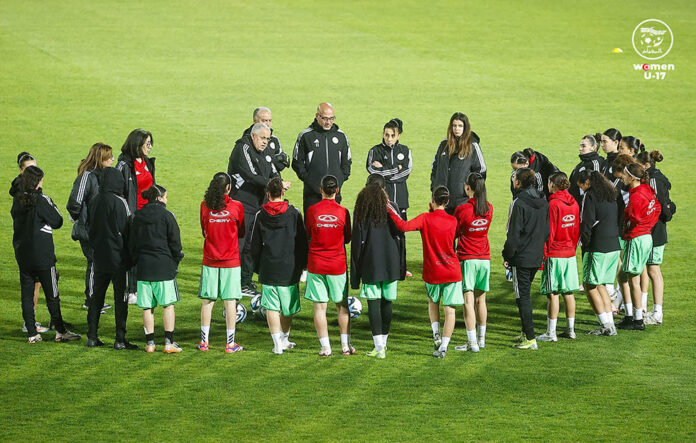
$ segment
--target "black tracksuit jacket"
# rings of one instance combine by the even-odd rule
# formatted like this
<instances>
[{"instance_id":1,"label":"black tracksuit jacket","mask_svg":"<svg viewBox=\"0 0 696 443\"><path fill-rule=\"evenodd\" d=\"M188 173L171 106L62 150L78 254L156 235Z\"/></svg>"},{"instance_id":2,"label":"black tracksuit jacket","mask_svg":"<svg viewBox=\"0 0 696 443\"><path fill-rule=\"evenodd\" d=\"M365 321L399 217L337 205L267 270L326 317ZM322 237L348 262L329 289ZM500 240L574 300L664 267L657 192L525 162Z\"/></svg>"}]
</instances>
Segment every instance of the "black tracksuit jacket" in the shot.
<instances>
[{"instance_id":1,"label":"black tracksuit jacket","mask_svg":"<svg viewBox=\"0 0 696 443\"><path fill-rule=\"evenodd\" d=\"M350 284L353 289L359 289L361 281L368 284L390 281L405 280L406 260L404 234L396 228L389 215L387 215L387 222L380 225L358 223L354 216L352 228L351 245L351 261ZM399 209L395 208L396 213Z\"/></svg>"},{"instance_id":2,"label":"black tracksuit jacket","mask_svg":"<svg viewBox=\"0 0 696 443\"><path fill-rule=\"evenodd\" d=\"M477 134L472 132L472 152L468 157L461 159L456 154L449 158L446 146L447 141L446 139L441 142L438 148L433 161L430 180L431 180L431 192L438 186L447 186L450 192L450 201L447 208L451 210L466 202L468 198L464 190L464 186L469 175L473 172L479 172L486 178L486 166L479 143L480 139Z\"/></svg>"},{"instance_id":3,"label":"black tracksuit jacket","mask_svg":"<svg viewBox=\"0 0 696 443\"><path fill-rule=\"evenodd\" d=\"M257 212L253 227L251 241L251 254L254 266L254 271L258 274L260 283L265 285L282 286L291 286L297 284L303 271L307 265L308 243L307 235L301 213L290 204L284 212L272 215L263 207Z\"/></svg>"},{"instance_id":4,"label":"black tracksuit jacket","mask_svg":"<svg viewBox=\"0 0 696 443\"><path fill-rule=\"evenodd\" d=\"M99 192L99 170L87 170L76 178L66 206L68 212L74 223L71 236L73 240L88 241L88 226L87 224L89 212L89 206ZM119 196L124 191L119 190Z\"/></svg>"},{"instance_id":5,"label":"black tracksuit jacket","mask_svg":"<svg viewBox=\"0 0 696 443\"><path fill-rule=\"evenodd\" d=\"M20 174L12 181L11 186L9 190L9 194L11 197L15 197L16 193L18 192L20 180L21 178L21 174Z\"/></svg>"},{"instance_id":6,"label":"black tracksuit jacket","mask_svg":"<svg viewBox=\"0 0 696 443\"><path fill-rule=\"evenodd\" d=\"M582 254L589 252L598 252L605 253L620 250L619 237L619 228L617 222L617 206L616 201L600 201L595 195L591 187L588 192L584 194L580 212L580 237Z\"/></svg>"},{"instance_id":7,"label":"black tracksuit jacket","mask_svg":"<svg viewBox=\"0 0 696 443\"><path fill-rule=\"evenodd\" d=\"M110 273L124 271L130 268L132 264L128 248L129 231L132 215L127 202L123 196L124 188L124 180L120 172L113 168L104 168L101 172L101 182L98 193L90 203L87 222L89 243L94 251L94 268L96 272Z\"/></svg>"},{"instance_id":8,"label":"black tracksuit jacket","mask_svg":"<svg viewBox=\"0 0 696 443\"><path fill-rule=\"evenodd\" d=\"M16 260L21 269L36 271L51 269L56 264L56 259L53 238L53 229L59 229L63 223L63 218L52 200L39 189L30 192L33 204L26 206L21 205L18 199L20 193L16 193L11 210L14 231L13 238L13 244Z\"/></svg>"},{"instance_id":9,"label":"black tracksuit jacket","mask_svg":"<svg viewBox=\"0 0 696 443\"><path fill-rule=\"evenodd\" d=\"M366 168L369 174L377 173L383 176L385 180L386 190L390 201L395 202L401 210L409 207L407 180L412 170L412 158L410 148L397 142L393 147L389 147L382 142L382 143L371 148L367 155ZM371 164L376 161L381 163L383 167L377 168Z\"/></svg>"},{"instance_id":10,"label":"black tracksuit jacket","mask_svg":"<svg viewBox=\"0 0 696 443\"><path fill-rule=\"evenodd\" d=\"M650 178L649 184L655 193L662 207L660 216L652 231L653 247L660 246L668 243L666 223L670 221L676 211L676 207L675 203L671 201L669 194L671 188L671 184L667 178L660 170L652 166L647 171Z\"/></svg>"},{"instance_id":11,"label":"black tracksuit jacket","mask_svg":"<svg viewBox=\"0 0 696 443\"><path fill-rule=\"evenodd\" d=\"M547 199L550 195L548 188L548 178L554 173L558 171L558 169L545 155L535 151L534 161L529 163L529 168L534 170L537 181L537 190L540 195L544 195ZM518 190L514 188L513 180L516 170L513 170L511 175L510 188L513 198L517 196Z\"/></svg>"},{"instance_id":12,"label":"black tracksuit jacket","mask_svg":"<svg viewBox=\"0 0 696 443\"><path fill-rule=\"evenodd\" d=\"M580 163L574 168L569 177L570 185L569 192L575 199L579 206L582 202L582 190L577 185L577 177L580 172L586 169L597 171L601 173L604 173L606 165L606 160L595 151L588 153L579 155Z\"/></svg>"},{"instance_id":13,"label":"black tracksuit jacket","mask_svg":"<svg viewBox=\"0 0 696 443\"><path fill-rule=\"evenodd\" d=\"M125 188L122 194L126 199L131 213L135 213L137 209L138 197L138 193L142 193L146 189L138 189L137 180L134 165L135 159L132 159L129 155L122 153L118 158L116 169L122 173L125 184ZM155 162L156 158L143 157L148 169L152 176L153 180L153 184L156 184L155 173Z\"/></svg>"},{"instance_id":14,"label":"black tracksuit jacket","mask_svg":"<svg viewBox=\"0 0 696 443\"><path fill-rule=\"evenodd\" d=\"M266 150L270 151L270 154L272 158L272 161L278 173L287 167L283 162L281 162L277 156L284 153L281 145L279 140L273 133L273 129L271 129L271 134L269 142ZM242 137L247 136L251 137L251 129L253 128L253 124L243 132Z\"/></svg>"},{"instance_id":15,"label":"black tracksuit jacket","mask_svg":"<svg viewBox=\"0 0 696 443\"><path fill-rule=\"evenodd\" d=\"M511 204L509 214L507 230L507 237L502 254L504 259L512 266L527 268L538 268L542 263L544 256L544 246L550 233L549 216L549 204L544 197L539 196L534 186L521 190Z\"/></svg>"},{"instance_id":16,"label":"black tracksuit jacket","mask_svg":"<svg viewBox=\"0 0 696 443\"><path fill-rule=\"evenodd\" d=\"M292 168L296 173L298 177L304 184L304 194L312 194L320 196L320 186L322 178L327 175L332 175L336 177L340 188L350 175L352 163L350 145L344 132L335 124L329 130L325 130L314 120L309 127L299 134L293 152Z\"/></svg>"},{"instance_id":17,"label":"black tracksuit jacket","mask_svg":"<svg viewBox=\"0 0 696 443\"><path fill-rule=\"evenodd\" d=\"M141 281L166 281L174 279L178 271L178 265L184 256L181 243L179 227L174 215L166 209L166 204L156 201L147 204L135 213L130 233L129 244L131 255L137 269L137 279Z\"/></svg>"},{"instance_id":18,"label":"black tracksuit jacket","mask_svg":"<svg viewBox=\"0 0 696 443\"><path fill-rule=\"evenodd\" d=\"M265 196L265 188L270 178L280 176L273 162L273 152L268 146L261 153L254 147L250 133L237 140L228 162L228 174L234 179L234 189L230 196L241 202L245 208L252 208L256 210L261 206Z\"/></svg>"}]
</instances>

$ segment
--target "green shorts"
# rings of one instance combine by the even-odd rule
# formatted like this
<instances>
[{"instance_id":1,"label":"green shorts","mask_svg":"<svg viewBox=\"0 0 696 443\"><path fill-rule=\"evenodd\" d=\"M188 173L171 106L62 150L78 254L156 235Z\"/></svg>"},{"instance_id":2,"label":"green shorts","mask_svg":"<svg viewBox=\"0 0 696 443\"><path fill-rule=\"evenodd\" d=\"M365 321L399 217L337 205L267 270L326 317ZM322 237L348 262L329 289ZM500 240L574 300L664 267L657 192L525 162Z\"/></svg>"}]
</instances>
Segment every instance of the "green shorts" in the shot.
<instances>
[{"instance_id":1,"label":"green shorts","mask_svg":"<svg viewBox=\"0 0 696 443\"><path fill-rule=\"evenodd\" d=\"M588 284L595 285L600 285L613 284L616 278L616 274L620 259L620 250L605 253L597 252L586 252L583 256L583 281Z\"/></svg>"},{"instance_id":2,"label":"green shorts","mask_svg":"<svg viewBox=\"0 0 696 443\"><path fill-rule=\"evenodd\" d=\"M464 299L462 289L462 281L449 283L433 284L425 283L427 293L429 298L435 303L442 301L442 304L446 306L460 306L464 304Z\"/></svg>"},{"instance_id":3,"label":"green shorts","mask_svg":"<svg viewBox=\"0 0 696 443\"><path fill-rule=\"evenodd\" d=\"M648 258L647 265L661 265L663 261L663 257L664 253L665 245L660 245L662 246L657 246L652 248L651 252Z\"/></svg>"},{"instance_id":4,"label":"green shorts","mask_svg":"<svg viewBox=\"0 0 696 443\"><path fill-rule=\"evenodd\" d=\"M544 268L541 275L541 284L540 289L542 294L546 295L555 294L565 294L570 293L579 289L579 285L577 267L576 256L564 258L552 257L548 257L544 264Z\"/></svg>"},{"instance_id":5,"label":"green shorts","mask_svg":"<svg viewBox=\"0 0 696 443\"><path fill-rule=\"evenodd\" d=\"M619 242L619 245L621 249L621 251L622 253L624 249L626 244L626 240L625 240L621 237L618 238Z\"/></svg>"},{"instance_id":6,"label":"green shorts","mask_svg":"<svg viewBox=\"0 0 696 443\"><path fill-rule=\"evenodd\" d=\"M176 278L168 281L137 281L137 305L143 309L152 309L158 306L166 307L179 301L180 299Z\"/></svg>"},{"instance_id":7,"label":"green shorts","mask_svg":"<svg viewBox=\"0 0 696 443\"><path fill-rule=\"evenodd\" d=\"M291 286L278 286L262 285L261 306L270 311L282 312L282 315L287 317L295 314L301 310L299 295L299 285L298 284Z\"/></svg>"},{"instance_id":8,"label":"green shorts","mask_svg":"<svg viewBox=\"0 0 696 443\"><path fill-rule=\"evenodd\" d=\"M222 300L240 300L242 297L241 284L241 267L225 268L221 268L202 266L198 298L213 300L221 299Z\"/></svg>"},{"instance_id":9,"label":"green shorts","mask_svg":"<svg viewBox=\"0 0 696 443\"><path fill-rule=\"evenodd\" d=\"M328 303L329 299L335 303L342 303L346 298L348 290L347 283L347 274L345 273L338 275L327 275L315 274L308 272L307 277L305 294L305 298L315 303Z\"/></svg>"},{"instance_id":10,"label":"green shorts","mask_svg":"<svg viewBox=\"0 0 696 443\"><path fill-rule=\"evenodd\" d=\"M370 300L377 300L381 298L391 301L397 300L397 281L386 281L371 284L363 283L361 288L360 297Z\"/></svg>"},{"instance_id":11,"label":"green shorts","mask_svg":"<svg viewBox=\"0 0 696 443\"><path fill-rule=\"evenodd\" d=\"M484 291L485 292L489 291L490 260L480 259L468 259L460 262L461 270L463 278L462 283L463 292L470 292L476 290Z\"/></svg>"},{"instance_id":12,"label":"green shorts","mask_svg":"<svg viewBox=\"0 0 696 443\"><path fill-rule=\"evenodd\" d=\"M624 256L622 266L622 271L627 274L636 275L641 274L646 265L652 250L652 239L651 235L647 234L628 240L624 249Z\"/></svg>"}]
</instances>

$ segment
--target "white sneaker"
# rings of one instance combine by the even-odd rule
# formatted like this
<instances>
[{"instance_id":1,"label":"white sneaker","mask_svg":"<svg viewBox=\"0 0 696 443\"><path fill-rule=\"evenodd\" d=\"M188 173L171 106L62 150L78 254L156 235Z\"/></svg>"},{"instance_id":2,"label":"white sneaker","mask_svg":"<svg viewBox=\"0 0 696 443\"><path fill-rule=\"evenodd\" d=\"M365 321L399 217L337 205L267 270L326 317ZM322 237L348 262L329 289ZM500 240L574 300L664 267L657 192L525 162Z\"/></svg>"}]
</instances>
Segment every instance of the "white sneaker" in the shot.
<instances>
[{"instance_id":1,"label":"white sneaker","mask_svg":"<svg viewBox=\"0 0 696 443\"><path fill-rule=\"evenodd\" d=\"M41 342L42 340L42 336L38 334L35 335L30 337L28 337L28 343L34 343Z\"/></svg>"},{"instance_id":2,"label":"white sneaker","mask_svg":"<svg viewBox=\"0 0 696 443\"><path fill-rule=\"evenodd\" d=\"M481 349L485 348L485 340L479 339L477 345L478 343L479 348Z\"/></svg>"},{"instance_id":3,"label":"white sneaker","mask_svg":"<svg viewBox=\"0 0 696 443\"><path fill-rule=\"evenodd\" d=\"M55 341L58 342L64 342L80 340L81 336L80 335L68 330L67 329L64 333L56 332Z\"/></svg>"},{"instance_id":4,"label":"white sneaker","mask_svg":"<svg viewBox=\"0 0 696 443\"><path fill-rule=\"evenodd\" d=\"M566 329L566 331L559 335L562 336L560 337L571 339L576 339L576 334L574 330Z\"/></svg>"},{"instance_id":5,"label":"white sneaker","mask_svg":"<svg viewBox=\"0 0 696 443\"><path fill-rule=\"evenodd\" d=\"M272 353L278 355L284 354L283 353L283 349L278 349L274 347L273 349L272 347Z\"/></svg>"},{"instance_id":6,"label":"white sneaker","mask_svg":"<svg viewBox=\"0 0 696 443\"><path fill-rule=\"evenodd\" d=\"M46 327L42 326L40 322L35 322L35 328L37 333L46 333L50 331L50 329ZM21 329L22 332L28 332L25 322L23 325Z\"/></svg>"},{"instance_id":7,"label":"white sneaker","mask_svg":"<svg viewBox=\"0 0 696 443\"><path fill-rule=\"evenodd\" d=\"M472 343L468 342L464 345L458 346L455 347L455 350L464 352L468 351L475 352L479 352L480 348L478 344L474 342Z\"/></svg>"},{"instance_id":8,"label":"white sneaker","mask_svg":"<svg viewBox=\"0 0 696 443\"><path fill-rule=\"evenodd\" d=\"M137 304L137 293L129 293L128 296L128 304Z\"/></svg>"},{"instance_id":9,"label":"white sneaker","mask_svg":"<svg viewBox=\"0 0 696 443\"><path fill-rule=\"evenodd\" d=\"M649 311L644 317L644 323L648 325L662 325L663 315L664 314L653 311ZM38 332L38 327L37 330Z\"/></svg>"},{"instance_id":10,"label":"white sneaker","mask_svg":"<svg viewBox=\"0 0 696 443\"><path fill-rule=\"evenodd\" d=\"M544 333L536 337L536 340L546 342L557 342L558 340L556 334L551 334L547 332Z\"/></svg>"}]
</instances>

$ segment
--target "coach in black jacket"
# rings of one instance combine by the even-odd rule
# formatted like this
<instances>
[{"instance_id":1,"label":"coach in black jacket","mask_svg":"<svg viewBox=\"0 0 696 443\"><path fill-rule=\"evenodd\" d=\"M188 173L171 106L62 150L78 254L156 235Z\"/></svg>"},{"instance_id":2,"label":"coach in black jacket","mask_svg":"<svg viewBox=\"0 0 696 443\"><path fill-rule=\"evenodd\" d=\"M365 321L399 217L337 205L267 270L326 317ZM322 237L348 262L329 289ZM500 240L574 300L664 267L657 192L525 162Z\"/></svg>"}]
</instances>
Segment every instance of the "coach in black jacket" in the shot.
<instances>
[{"instance_id":1,"label":"coach in black jacket","mask_svg":"<svg viewBox=\"0 0 696 443\"><path fill-rule=\"evenodd\" d=\"M320 191L320 183L324 176L331 175L337 177L339 189L351 174L351 152L348 140L345 134L334 122L335 118L333 106L328 103L321 103L317 109L314 120L309 127L299 134L293 152L292 168L296 173L299 179L304 182L303 199L303 208L305 215L308 208L322 199ZM340 191L336 198L336 202L340 204L341 198Z\"/></svg>"},{"instance_id":2,"label":"coach in black jacket","mask_svg":"<svg viewBox=\"0 0 696 443\"><path fill-rule=\"evenodd\" d=\"M516 188L521 189L511 204L510 208L507 231L507 237L502 254L506 265L512 268L513 284L523 330L526 340L534 340L535 336L532 313L531 284L538 269L542 263L544 256L544 246L550 231L548 215L549 205L545 198L536 191L536 179L534 171L528 168L522 168L517 171L514 182ZM537 348L535 343L532 348Z\"/></svg>"},{"instance_id":3,"label":"coach in black jacket","mask_svg":"<svg viewBox=\"0 0 696 443\"><path fill-rule=\"evenodd\" d=\"M253 116L253 124L243 132L242 137L251 135L251 131L255 123L264 123L270 130L271 134L269 142L265 152L271 155L273 164L278 172L279 172L289 166L289 159L287 154L283 150L279 139L273 134L272 123L272 113L270 109L266 107L258 107L254 109Z\"/></svg>"},{"instance_id":4,"label":"coach in black jacket","mask_svg":"<svg viewBox=\"0 0 696 443\"><path fill-rule=\"evenodd\" d=\"M113 168L103 168L100 174L99 192L92 201L89 207L88 225L89 229L88 236L90 245L94 252L94 294L88 308L87 320L88 324L88 347L103 346L98 337L98 330L100 317L109 283L113 284L115 313L116 335L114 346L117 350L138 348L125 339L128 310L128 294L126 280L126 275L132 264L128 250L129 228L131 220L131 212L127 202L123 195L125 182L122 173Z\"/></svg>"},{"instance_id":5,"label":"coach in black jacket","mask_svg":"<svg viewBox=\"0 0 696 443\"><path fill-rule=\"evenodd\" d=\"M398 206L401 218L406 219L406 212L409 206L409 199L408 188L406 182L412 170L412 157L410 149L405 145L400 144L398 141L391 147L387 146L384 142L371 148L367 157L366 168L369 174L378 174L384 177L385 183L385 187L389 200L393 202Z\"/></svg>"}]
</instances>

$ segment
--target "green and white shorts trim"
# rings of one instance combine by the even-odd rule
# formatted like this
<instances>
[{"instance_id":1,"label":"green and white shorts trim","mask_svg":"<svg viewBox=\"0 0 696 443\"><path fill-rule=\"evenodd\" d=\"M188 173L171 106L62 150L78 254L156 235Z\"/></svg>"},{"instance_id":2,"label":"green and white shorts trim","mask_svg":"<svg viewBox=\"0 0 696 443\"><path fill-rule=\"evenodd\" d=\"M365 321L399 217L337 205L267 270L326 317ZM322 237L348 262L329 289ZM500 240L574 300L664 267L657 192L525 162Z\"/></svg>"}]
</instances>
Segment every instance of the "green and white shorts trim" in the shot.
<instances>
[{"instance_id":1,"label":"green and white shorts trim","mask_svg":"<svg viewBox=\"0 0 696 443\"><path fill-rule=\"evenodd\" d=\"M180 298L176 279L165 281L137 281L137 305L143 309L152 309L158 306L166 307L179 301Z\"/></svg>"},{"instance_id":2,"label":"green and white shorts trim","mask_svg":"<svg viewBox=\"0 0 696 443\"><path fill-rule=\"evenodd\" d=\"M648 258L647 265L661 265L663 262L663 257L664 253L665 245L660 245L662 246L657 246L652 248L651 252Z\"/></svg>"},{"instance_id":3,"label":"green and white shorts trim","mask_svg":"<svg viewBox=\"0 0 696 443\"><path fill-rule=\"evenodd\" d=\"M545 262L541 277L541 284L540 289L542 294L546 295L555 294L565 294L570 293L579 289L579 283L576 256L564 258L554 257L548 257Z\"/></svg>"},{"instance_id":4,"label":"green and white shorts trim","mask_svg":"<svg viewBox=\"0 0 696 443\"><path fill-rule=\"evenodd\" d=\"M464 304L464 299L462 289L462 281L449 283L433 284L425 283L427 293L429 298L435 303L440 303L441 300L444 306L460 306Z\"/></svg>"},{"instance_id":5,"label":"green and white shorts trim","mask_svg":"<svg viewBox=\"0 0 696 443\"><path fill-rule=\"evenodd\" d=\"M622 271L627 274L636 275L641 274L646 265L653 248L652 245L652 235L646 234L626 241L626 245L624 249L624 254L622 266Z\"/></svg>"},{"instance_id":6,"label":"green and white shorts trim","mask_svg":"<svg viewBox=\"0 0 696 443\"><path fill-rule=\"evenodd\" d=\"M270 311L281 312L283 316L290 316L295 314L300 311L299 284L291 286L282 286L262 285L261 306Z\"/></svg>"},{"instance_id":7,"label":"green and white shorts trim","mask_svg":"<svg viewBox=\"0 0 696 443\"><path fill-rule=\"evenodd\" d=\"M347 282L347 274L345 273L338 275L327 275L315 274L308 272L307 277L305 293L305 298L315 303L328 303L330 299L333 303L341 303L346 299L348 291Z\"/></svg>"},{"instance_id":8,"label":"green and white shorts trim","mask_svg":"<svg viewBox=\"0 0 696 443\"><path fill-rule=\"evenodd\" d=\"M616 274L620 260L620 250L605 253L597 252L586 252L583 256L583 281L588 284L595 285L600 285L613 284L616 278Z\"/></svg>"},{"instance_id":9,"label":"green and white shorts trim","mask_svg":"<svg viewBox=\"0 0 696 443\"><path fill-rule=\"evenodd\" d=\"M202 266L198 297L204 299L215 300L219 299L224 300L239 300L242 298L241 283L241 267L225 268L210 267Z\"/></svg>"},{"instance_id":10,"label":"green and white shorts trim","mask_svg":"<svg viewBox=\"0 0 696 443\"><path fill-rule=\"evenodd\" d=\"M463 292L470 292L475 290L479 290L485 292L489 292L490 260L480 259L468 259L460 262L461 270L463 278L462 283Z\"/></svg>"},{"instance_id":11,"label":"green and white shorts trim","mask_svg":"<svg viewBox=\"0 0 696 443\"><path fill-rule=\"evenodd\" d=\"M360 297L370 300L377 300L383 298L390 301L395 301L397 297L397 281L384 281L386 282L370 283L363 283L361 288Z\"/></svg>"}]
</instances>

